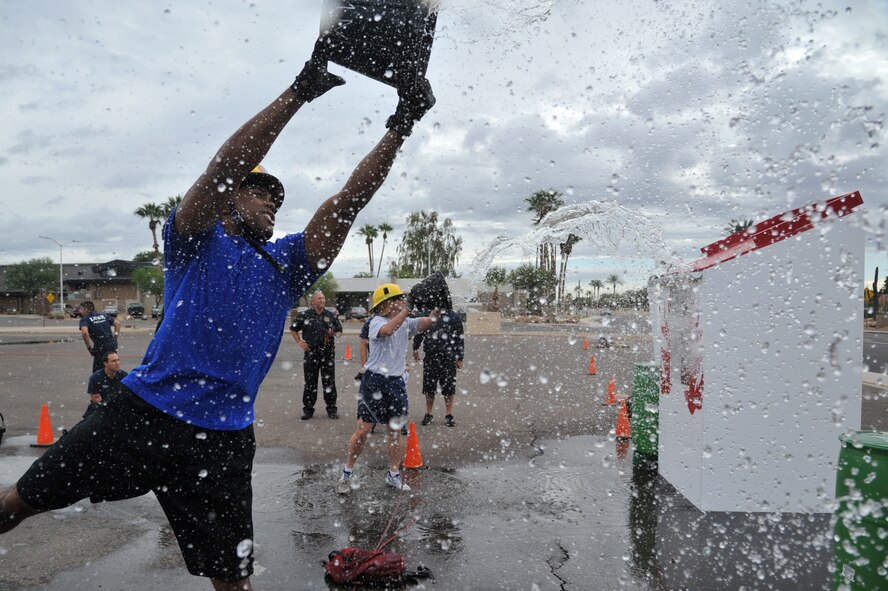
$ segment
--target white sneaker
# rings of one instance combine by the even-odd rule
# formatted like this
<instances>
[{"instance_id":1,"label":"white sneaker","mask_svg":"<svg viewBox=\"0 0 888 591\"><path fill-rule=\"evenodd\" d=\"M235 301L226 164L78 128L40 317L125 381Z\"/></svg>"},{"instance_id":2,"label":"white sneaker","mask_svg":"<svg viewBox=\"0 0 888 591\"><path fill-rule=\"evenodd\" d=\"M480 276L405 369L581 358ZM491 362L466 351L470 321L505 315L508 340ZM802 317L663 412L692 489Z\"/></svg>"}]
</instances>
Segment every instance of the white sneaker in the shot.
<instances>
[{"instance_id":1,"label":"white sneaker","mask_svg":"<svg viewBox=\"0 0 888 591\"><path fill-rule=\"evenodd\" d=\"M342 470L339 482L337 486L337 492L340 494L348 494L351 490L351 480L354 474L354 472L349 473Z\"/></svg>"},{"instance_id":2,"label":"white sneaker","mask_svg":"<svg viewBox=\"0 0 888 591\"><path fill-rule=\"evenodd\" d=\"M387 473L385 481L387 485L399 490L408 491L410 490L410 487L406 484L403 481L401 474L395 475L394 476L389 472Z\"/></svg>"}]
</instances>

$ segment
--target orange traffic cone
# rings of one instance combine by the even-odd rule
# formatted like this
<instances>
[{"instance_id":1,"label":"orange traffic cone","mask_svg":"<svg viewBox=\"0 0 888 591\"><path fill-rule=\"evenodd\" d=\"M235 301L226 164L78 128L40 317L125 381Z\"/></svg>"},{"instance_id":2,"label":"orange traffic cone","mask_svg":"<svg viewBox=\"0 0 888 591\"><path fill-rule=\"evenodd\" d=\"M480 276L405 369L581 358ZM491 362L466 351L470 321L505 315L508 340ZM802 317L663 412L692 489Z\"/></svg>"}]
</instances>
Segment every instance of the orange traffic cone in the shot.
<instances>
[{"instance_id":1,"label":"orange traffic cone","mask_svg":"<svg viewBox=\"0 0 888 591\"><path fill-rule=\"evenodd\" d=\"M348 361L352 359L351 349L349 344L346 344L345 351L345 355L344 360Z\"/></svg>"},{"instance_id":2,"label":"orange traffic cone","mask_svg":"<svg viewBox=\"0 0 888 591\"><path fill-rule=\"evenodd\" d=\"M583 348L584 350L588 350L589 346L589 343L588 338L584 338L583 344Z\"/></svg>"},{"instance_id":3,"label":"orange traffic cone","mask_svg":"<svg viewBox=\"0 0 888 591\"><path fill-rule=\"evenodd\" d=\"M593 354L590 359L588 371L588 375L596 375L597 371L596 369L596 365L594 355Z\"/></svg>"},{"instance_id":4,"label":"orange traffic cone","mask_svg":"<svg viewBox=\"0 0 888 591\"><path fill-rule=\"evenodd\" d=\"M54 437L48 409L48 405L44 404L41 409L41 413L38 428L37 439L35 444L31 444L31 447L47 447L54 444Z\"/></svg>"},{"instance_id":5,"label":"orange traffic cone","mask_svg":"<svg viewBox=\"0 0 888 591\"><path fill-rule=\"evenodd\" d=\"M631 433L627 407L625 399L621 401L621 403L616 426L616 436L618 440L622 439L627 440L631 437Z\"/></svg>"},{"instance_id":6,"label":"orange traffic cone","mask_svg":"<svg viewBox=\"0 0 888 591\"><path fill-rule=\"evenodd\" d=\"M611 377L608 385L607 394L605 400L605 404L608 405L616 404L617 400L616 395L616 389L615 382L613 377Z\"/></svg>"},{"instance_id":7,"label":"orange traffic cone","mask_svg":"<svg viewBox=\"0 0 888 591\"><path fill-rule=\"evenodd\" d=\"M418 435L417 437L415 422L410 421L408 427L407 442L403 467L409 469L415 469L422 468L423 462L419 446Z\"/></svg>"}]
</instances>

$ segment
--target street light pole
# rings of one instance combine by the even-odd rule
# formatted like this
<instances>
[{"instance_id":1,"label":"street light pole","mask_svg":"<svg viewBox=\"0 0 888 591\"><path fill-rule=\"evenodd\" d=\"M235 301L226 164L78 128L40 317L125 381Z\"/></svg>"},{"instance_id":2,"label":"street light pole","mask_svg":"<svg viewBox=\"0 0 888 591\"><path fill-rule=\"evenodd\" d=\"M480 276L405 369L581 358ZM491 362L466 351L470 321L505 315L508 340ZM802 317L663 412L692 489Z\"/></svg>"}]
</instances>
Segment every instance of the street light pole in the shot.
<instances>
[{"instance_id":1,"label":"street light pole","mask_svg":"<svg viewBox=\"0 0 888 591\"><path fill-rule=\"evenodd\" d=\"M59 288L59 297L60 309L63 315L65 310L64 305L63 282L63 245L79 242L78 240L72 240L63 243L58 241L51 237L41 235L39 238L49 240L59 246L59 258L60 262L59 265L60 269Z\"/></svg>"}]
</instances>

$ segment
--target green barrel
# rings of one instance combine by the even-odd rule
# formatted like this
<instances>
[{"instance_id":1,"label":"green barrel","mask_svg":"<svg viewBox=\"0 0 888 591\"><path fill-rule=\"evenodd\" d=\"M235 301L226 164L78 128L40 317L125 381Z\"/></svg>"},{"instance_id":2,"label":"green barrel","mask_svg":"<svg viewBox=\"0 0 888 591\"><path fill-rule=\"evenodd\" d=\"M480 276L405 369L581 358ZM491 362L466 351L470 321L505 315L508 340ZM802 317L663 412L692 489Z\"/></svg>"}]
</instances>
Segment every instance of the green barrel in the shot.
<instances>
[{"instance_id":1,"label":"green barrel","mask_svg":"<svg viewBox=\"0 0 888 591\"><path fill-rule=\"evenodd\" d=\"M833 588L851 591L876 590L888 589L888 433L872 431L861 431L839 437L842 445L838 463L836 491L837 508L834 538L835 568Z\"/></svg>"},{"instance_id":2,"label":"green barrel","mask_svg":"<svg viewBox=\"0 0 888 591\"><path fill-rule=\"evenodd\" d=\"M659 365L655 363L640 363L635 365L631 399L632 403L632 411L630 423L631 431L635 449L635 454L644 457L641 459L656 459L658 452L659 409Z\"/></svg>"}]
</instances>

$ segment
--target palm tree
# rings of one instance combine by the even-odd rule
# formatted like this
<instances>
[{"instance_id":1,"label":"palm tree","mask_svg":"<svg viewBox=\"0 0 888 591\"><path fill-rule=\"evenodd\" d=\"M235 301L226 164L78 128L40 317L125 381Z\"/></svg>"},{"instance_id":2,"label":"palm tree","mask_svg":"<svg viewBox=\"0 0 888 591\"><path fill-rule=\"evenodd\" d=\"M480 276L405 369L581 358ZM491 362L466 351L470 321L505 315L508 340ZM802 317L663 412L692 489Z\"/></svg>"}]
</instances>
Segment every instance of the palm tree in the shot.
<instances>
[{"instance_id":1,"label":"palm tree","mask_svg":"<svg viewBox=\"0 0 888 591\"><path fill-rule=\"evenodd\" d=\"M729 224L725 225L725 230L730 234L742 232L753 226L753 220L738 220L732 219Z\"/></svg>"},{"instance_id":2,"label":"palm tree","mask_svg":"<svg viewBox=\"0 0 888 591\"><path fill-rule=\"evenodd\" d=\"M572 252L572 249L575 244L581 240L581 238L573 234L569 234L566 242L562 243L559 245L561 256L561 260L558 278L558 286L559 300L564 296L565 288L567 266L568 260Z\"/></svg>"},{"instance_id":3,"label":"palm tree","mask_svg":"<svg viewBox=\"0 0 888 591\"><path fill-rule=\"evenodd\" d=\"M148 219L149 228L152 234L153 242L153 248L156 258L160 259L160 252L156 232L156 228L164 218L164 210L163 206L153 203L146 203L137 209L134 213L139 217Z\"/></svg>"},{"instance_id":4,"label":"palm tree","mask_svg":"<svg viewBox=\"0 0 888 591\"><path fill-rule=\"evenodd\" d=\"M388 234L388 233L393 231L394 228L389 224L387 222L383 222L376 227L378 231L382 232L382 238L383 242L379 259L379 263L377 266L377 272L376 276L378 277L382 267L383 256Z\"/></svg>"},{"instance_id":5,"label":"palm tree","mask_svg":"<svg viewBox=\"0 0 888 591\"><path fill-rule=\"evenodd\" d=\"M373 245L373 240L377 237L378 233L377 228L372 225L366 224L358 230L358 234L365 237L365 243L367 243L370 268L370 276L374 278L374 261L372 245Z\"/></svg>"},{"instance_id":6,"label":"palm tree","mask_svg":"<svg viewBox=\"0 0 888 591\"><path fill-rule=\"evenodd\" d=\"M610 274L607 279L606 282L613 285L614 295L616 295L616 289L617 285L622 285L623 281L618 274Z\"/></svg>"},{"instance_id":7,"label":"palm tree","mask_svg":"<svg viewBox=\"0 0 888 591\"><path fill-rule=\"evenodd\" d=\"M524 200L527 205L527 210L535 214L534 221L534 225L538 225L546 215L564 205L562 197L562 193L552 190L541 190L535 192L529 197ZM537 266L542 270L550 272L553 277L556 277L555 249L553 244L542 244L537 247ZM557 289L558 283L553 286Z\"/></svg>"},{"instance_id":8,"label":"palm tree","mask_svg":"<svg viewBox=\"0 0 888 591\"><path fill-rule=\"evenodd\" d=\"M598 279L590 280L589 285L594 291L596 299L598 297L601 288L604 287L604 282Z\"/></svg>"}]
</instances>

